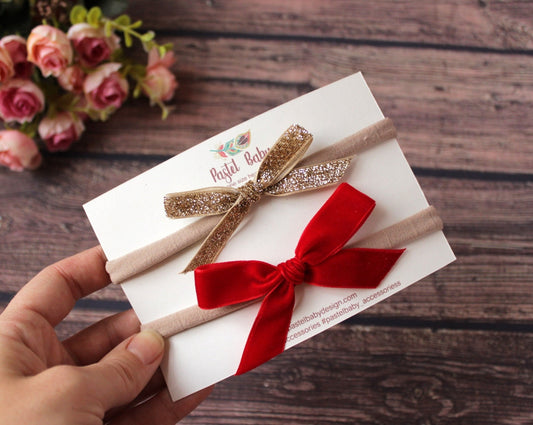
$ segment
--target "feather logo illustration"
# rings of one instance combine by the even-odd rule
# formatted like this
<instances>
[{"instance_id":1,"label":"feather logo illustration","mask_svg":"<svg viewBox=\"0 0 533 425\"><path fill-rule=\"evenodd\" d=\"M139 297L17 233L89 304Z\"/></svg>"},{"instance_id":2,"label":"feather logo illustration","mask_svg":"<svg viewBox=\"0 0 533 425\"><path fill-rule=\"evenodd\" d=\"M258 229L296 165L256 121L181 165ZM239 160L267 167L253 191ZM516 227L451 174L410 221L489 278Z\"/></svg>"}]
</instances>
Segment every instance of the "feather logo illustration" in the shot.
<instances>
[{"instance_id":1,"label":"feather logo illustration","mask_svg":"<svg viewBox=\"0 0 533 425\"><path fill-rule=\"evenodd\" d=\"M222 158L226 158L230 156L234 156L238 154L249 147L251 142L251 133L249 129L246 133L240 134L233 139L221 145L217 148L209 151L214 152Z\"/></svg>"}]
</instances>

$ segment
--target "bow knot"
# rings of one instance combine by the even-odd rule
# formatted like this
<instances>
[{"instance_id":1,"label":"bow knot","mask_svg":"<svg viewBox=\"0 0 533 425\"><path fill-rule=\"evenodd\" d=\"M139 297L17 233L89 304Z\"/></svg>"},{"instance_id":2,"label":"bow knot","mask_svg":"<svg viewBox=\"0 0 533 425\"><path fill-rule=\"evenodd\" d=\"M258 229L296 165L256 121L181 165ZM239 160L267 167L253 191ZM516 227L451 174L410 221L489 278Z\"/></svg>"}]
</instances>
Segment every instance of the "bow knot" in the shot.
<instances>
[{"instance_id":1,"label":"bow knot","mask_svg":"<svg viewBox=\"0 0 533 425\"><path fill-rule=\"evenodd\" d=\"M261 197L265 189L257 181L251 180L246 183L238 188L238 190L243 198L250 202L250 203L254 203L258 201Z\"/></svg>"},{"instance_id":2,"label":"bow knot","mask_svg":"<svg viewBox=\"0 0 533 425\"><path fill-rule=\"evenodd\" d=\"M237 373L241 374L257 366L282 352L285 346L295 301L295 286L304 282L318 286L336 288L376 288L404 250L370 249L363 248L341 249L365 221L376 203L371 199L344 182L334 193L307 225L296 247L295 257L276 266L260 261L237 261L204 265L195 269L195 283L199 308L216 308L263 298L261 306L249 335Z\"/></svg>"},{"instance_id":3,"label":"bow knot","mask_svg":"<svg viewBox=\"0 0 533 425\"><path fill-rule=\"evenodd\" d=\"M261 163L254 179L237 188L223 187L216 187L177 193L170 193L165 196L164 204L167 215L172 218L190 217L226 213L211 232L184 271L188 272L201 265L213 262L221 251L232 234L249 210L263 195L282 196L314 189L339 183L350 164L352 157L330 160L316 164L293 168L302 158L312 141L312 135L302 127L293 124L283 133L275 144L271 147Z\"/></svg>"},{"instance_id":4,"label":"bow knot","mask_svg":"<svg viewBox=\"0 0 533 425\"><path fill-rule=\"evenodd\" d=\"M286 281L296 285L303 283L305 277L306 265L299 258L295 257L277 265L278 270L283 277Z\"/></svg>"}]
</instances>

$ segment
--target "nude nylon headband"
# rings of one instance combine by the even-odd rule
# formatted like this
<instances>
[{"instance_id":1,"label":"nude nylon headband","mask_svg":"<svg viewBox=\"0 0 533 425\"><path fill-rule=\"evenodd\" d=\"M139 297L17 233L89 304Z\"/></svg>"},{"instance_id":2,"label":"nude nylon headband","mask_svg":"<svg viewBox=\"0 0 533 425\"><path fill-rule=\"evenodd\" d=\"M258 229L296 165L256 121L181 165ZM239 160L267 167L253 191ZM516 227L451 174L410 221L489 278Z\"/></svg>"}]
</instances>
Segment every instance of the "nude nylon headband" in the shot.
<instances>
[{"instance_id":1,"label":"nude nylon headband","mask_svg":"<svg viewBox=\"0 0 533 425\"><path fill-rule=\"evenodd\" d=\"M443 223L434 207L431 206L405 219L371 235L347 247L348 248L376 248L395 249L434 232L442 230ZM193 306L141 325L143 330L155 330L166 338L186 330L219 318L253 304L258 301L254 301L208 310Z\"/></svg>"},{"instance_id":2,"label":"nude nylon headband","mask_svg":"<svg viewBox=\"0 0 533 425\"><path fill-rule=\"evenodd\" d=\"M113 283L120 283L148 269L206 237L220 220L220 216L208 216L198 220L168 236L106 263L106 269L110 276ZM396 128L388 117L372 125L365 128L356 133L345 138L340 141L302 159L297 165L298 167L352 156L382 142L396 137Z\"/></svg>"}]
</instances>

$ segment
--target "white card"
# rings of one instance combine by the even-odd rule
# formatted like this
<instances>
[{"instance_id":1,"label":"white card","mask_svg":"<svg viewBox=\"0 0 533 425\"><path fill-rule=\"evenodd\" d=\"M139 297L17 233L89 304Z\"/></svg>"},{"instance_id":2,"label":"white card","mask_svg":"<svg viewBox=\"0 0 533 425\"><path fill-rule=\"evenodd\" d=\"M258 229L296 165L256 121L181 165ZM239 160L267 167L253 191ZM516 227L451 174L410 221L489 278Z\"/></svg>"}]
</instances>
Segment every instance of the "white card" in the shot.
<instances>
[{"instance_id":1,"label":"white card","mask_svg":"<svg viewBox=\"0 0 533 425\"><path fill-rule=\"evenodd\" d=\"M308 153L314 152L382 119L383 115L362 76L358 73L286 103L219 134L176 156L85 204L84 208L108 259L112 260L170 234L190 223L193 219L168 219L163 208L163 196L168 193L214 186L239 185L255 175L260 157L291 124L300 124L313 135L314 141ZM297 286L296 304L286 345L287 349L360 312L452 262L455 258L442 232L436 232L406 246L406 251L376 290L335 289L304 285ZM173 399L179 399L234 374L238 367L246 340L259 306L254 305L169 338L168 350L161 366ZM275 199L266 196L254 207L222 252L217 261L242 260L260 260L276 264L293 257L295 247L305 226L332 193L333 187ZM360 239L426 208L428 204L396 140L391 140L365 151L354 160L344 180L376 201L376 208L351 242ZM193 273L180 274L197 250L196 245L123 283L123 289L142 323L148 322L196 304ZM229 140L250 130L251 144L237 155L224 157L215 151Z\"/></svg>"}]
</instances>

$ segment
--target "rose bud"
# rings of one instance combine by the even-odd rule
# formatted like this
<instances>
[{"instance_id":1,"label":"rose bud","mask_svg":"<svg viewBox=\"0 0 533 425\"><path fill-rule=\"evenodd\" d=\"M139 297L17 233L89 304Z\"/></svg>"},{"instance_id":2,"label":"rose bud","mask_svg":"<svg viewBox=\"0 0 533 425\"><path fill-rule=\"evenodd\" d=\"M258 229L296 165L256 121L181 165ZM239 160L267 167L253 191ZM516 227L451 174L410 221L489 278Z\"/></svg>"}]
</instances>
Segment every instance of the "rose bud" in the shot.
<instances>
[{"instance_id":1,"label":"rose bud","mask_svg":"<svg viewBox=\"0 0 533 425\"><path fill-rule=\"evenodd\" d=\"M41 25L34 28L31 32L27 40L28 60L37 65L45 77L51 75L58 77L67 67L72 61L73 52L72 47L65 33L58 29L47 25Z\"/></svg>"},{"instance_id":2,"label":"rose bud","mask_svg":"<svg viewBox=\"0 0 533 425\"><path fill-rule=\"evenodd\" d=\"M4 130L0 132L0 164L9 168L14 171L21 171L24 169L28 169L32 170L36 168L40 165L42 158L40 153L34 141L25 134L17 130Z\"/></svg>"},{"instance_id":3,"label":"rose bud","mask_svg":"<svg viewBox=\"0 0 533 425\"><path fill-rule=\"evenodd\" d=\"M14 68L15 78L29 79L33 70L33 64L27 60L27 55L26 40L22 37L15 35L4 36L0 41L0 46L5 48L9 52Z\"/></svg>"},{"instance_id":4,"label":"rose bud","mask_svg":"<svg viewBox=\"0 0 533 425\"><path fill-rule=\"evenodd\" d=\"M53 117L46 117L41 120L38 128L38 132L41 138L45 143L49 152L63 151L67 150L72 144L74 142L79 139L85 128L83 122L76 114L69 112L59 112Z\"/></svg>"},{"instance_id":5,"label":"rose bud","mask_svg":"<svg viewBox=\"0 0 533 425\"><path fill-rule=\"evenodd\" d=\"M57 79L60 86L64 89L70 92L78 94L83 92L83 86L84 80L86 75L79 65L73 65L67 68L66 68L64 72L59 75Z\"/></svg>"},{"instance_id":6,"label":"rose bud","mask_svg":"<svg viewBox=\"0 0 533 425\"><path fill-rule=\"evenodd\" d=\"M78 54L82 64L89 67L93 67L105 60L109 59L111 53L119 48L119 38L113 34L109 37L106 37L103 28L96 28L89 24L85 23L79 23L72 26L67 33L68 38L72 41L75 50Z\"/></svg>"},{"instance_id":7,"label":"rose bud","mask_svg":"<svg viewBox=\"0 0 533 425\"><path fill-rule=\"evenodd\" d=\"M14 67L13 62L7 49L1 46L0 47L0 83L4 83L10 79L14 76Z\"/></svg>"},{"instance_id":8,"label":"rose bud","mask_svg":"<svg viewBox=\"0 0 533 425\"><path fill-rule=\"evenodd\" d=\"M126 98L128 93L129 87L127 80L117 71L121 68L121 63L107 63L96 68L94 72L90 73L86 78L83 86L83 90L90 106L97 110L101 110L109 108L116 108L120 107Z\"/></svg>"},{"instance_id":9,"label":"rose bud","mask_svg":"<svg viewBox=\"0 0 533 425\"><path fill-rule=\"evenodd\" d=\"M158 51L154 48L149 52L148 63L146 75L142 83L143 92L150 98L151 103L171 100L178 85L174 75L168 68L171 67L175 60L172 52L167 52L163 58L160 58Z\"/></svg>"},{"instance_id":10,"label":"rose bud","mask_svg":"<svg viewBox=\"0 0 533 425\"><path fill-rule=\"evenodd\" d=\"M44 109L45 101L44 96L40 88L35 84L29 80L13 79L0 86L0 116L3 120L9 122L14 121L21 123L32 121L35 115Z\"/></svg>"}]
</instances>

